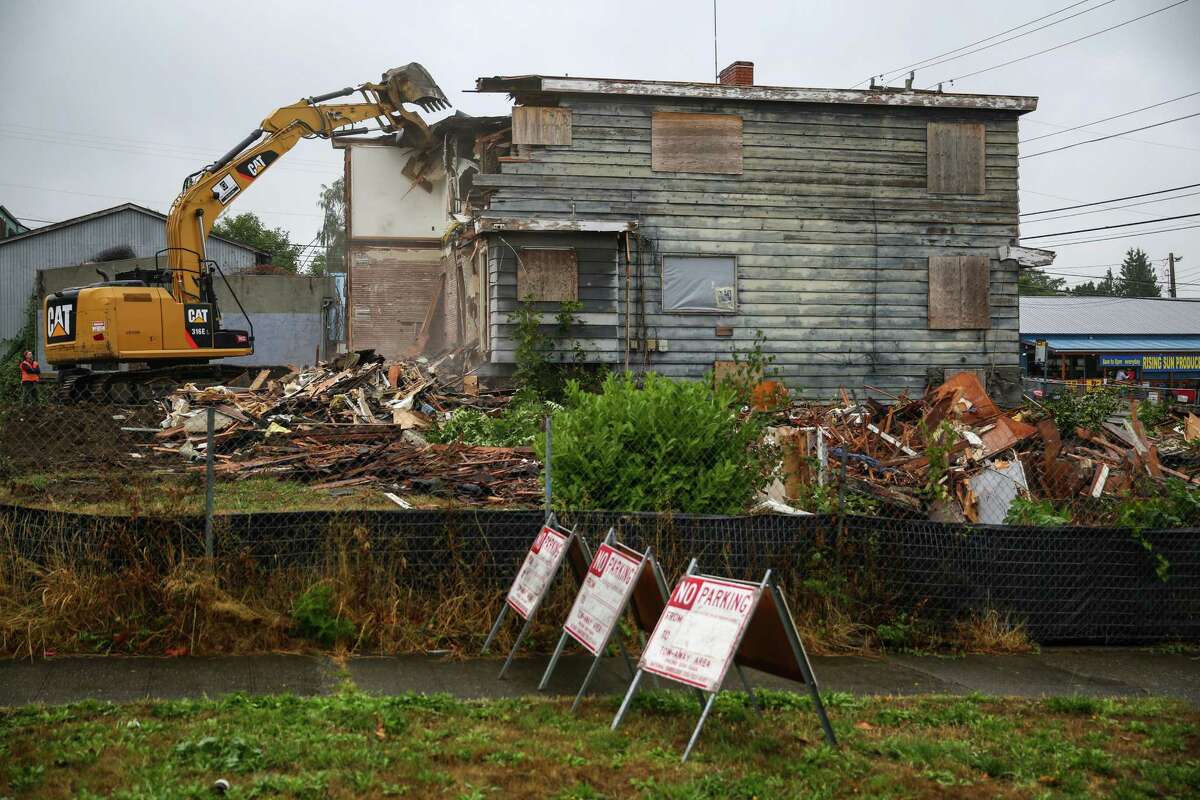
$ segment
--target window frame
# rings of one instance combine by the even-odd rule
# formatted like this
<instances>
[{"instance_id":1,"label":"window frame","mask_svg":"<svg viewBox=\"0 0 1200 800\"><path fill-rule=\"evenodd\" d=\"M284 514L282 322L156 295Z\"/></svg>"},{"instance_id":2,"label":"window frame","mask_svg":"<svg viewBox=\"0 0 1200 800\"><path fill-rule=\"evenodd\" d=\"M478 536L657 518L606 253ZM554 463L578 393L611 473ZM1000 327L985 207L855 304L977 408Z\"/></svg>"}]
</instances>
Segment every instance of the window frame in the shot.
<instances>
[{"instance_id":1,"label":"window frame","mask_svg":"<svg viewBox=\"0 0 1200 800\"><path fill-rule=\"evenodd\" d=\"M739 313L738 256L732 255L705 253L665 252L660 255L659 264L660 271L659 275L660 285L659 297L661 313L676 315L701 314L710 315L729 315ZM666 270L667 260L672 258L705 259L724 259L732 262L733 307L729 309L668 309L666 302Z\"/></svg>"}]
</instances>

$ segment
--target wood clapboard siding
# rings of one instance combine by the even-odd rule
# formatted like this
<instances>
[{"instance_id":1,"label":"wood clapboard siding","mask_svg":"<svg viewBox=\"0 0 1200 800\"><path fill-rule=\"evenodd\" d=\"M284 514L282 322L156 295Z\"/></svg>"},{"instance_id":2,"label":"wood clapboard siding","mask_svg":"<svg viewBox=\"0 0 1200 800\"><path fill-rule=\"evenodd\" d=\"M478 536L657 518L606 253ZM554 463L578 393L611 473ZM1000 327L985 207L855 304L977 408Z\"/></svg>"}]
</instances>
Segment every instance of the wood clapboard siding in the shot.
<instances>
[{"instance_id":1,"label":"wood clapboard siding","mask_svg":"<svg viewBox=\"0 0 1200 800\"><path fill-rule=\"evenodd\" d=\"M727 102L646 98L562 96L559 105L572 111L572 145L529 147L529 162L503 164L501 174L478 175L475 184L495 189L487 216L572 217L636 221L653 248L643 263L647 338L666 341L667 351L649 353L649 368L668 375L697 378L735 350L747 350L760 329L784 381L814 397L828 397L841 386L858 391L866 383L888 392L923 390L928 368L1014 368L1018 365L1017 265L996 259L996 249L1019 235L1017 117L1014 113ZM742 171L738 173L658 172L653 169L652 117L659 112L738 115L742 121ZM731 314L661 313L659 267L663 254L736 255L738 263L738 309ZM983 330L931 330L928 322L930 256L984 256L987 260L989 326ZM580 249L580 298L586 304L582 322L599 326L582 341L596 359L619 364L624 358L624 277L610 238L586 262ZM983 192L975 196L931 194L927 182L927 133L931 121L981 124L984 139ZM515 302L511 255L493 244L488 265L496 279L492 317L493 361L510 361L514 346L506 320ZM732 337L716 337L718 325L733 327ZM630 360L640 365L645 354L635 351Z\"/></svg>"},{"instance_id":2,"label":"wood clapboard siding","mask_svg":"<svg viewBox=\"0 0 1200 800\"><path fill-rule=\"evenodd\" d=\"M576 315L577 324L559 350L559 356L566 357L577 340L593 360L611 363L622 357L623 338L618 336L617 238L615 234L577 233L508 233L491 237L488 254L491 361L503 364L514 363L517 344L514 327L509 318L519 306L517 265L513 250L523 254L523 248L560 248L574 250L578 279L578 299L582 307ZM533 305L541 314L544 331L551 332L556 326L555 317L560 308L560 302L538 302Z\"/></svg>"}]
</instances>

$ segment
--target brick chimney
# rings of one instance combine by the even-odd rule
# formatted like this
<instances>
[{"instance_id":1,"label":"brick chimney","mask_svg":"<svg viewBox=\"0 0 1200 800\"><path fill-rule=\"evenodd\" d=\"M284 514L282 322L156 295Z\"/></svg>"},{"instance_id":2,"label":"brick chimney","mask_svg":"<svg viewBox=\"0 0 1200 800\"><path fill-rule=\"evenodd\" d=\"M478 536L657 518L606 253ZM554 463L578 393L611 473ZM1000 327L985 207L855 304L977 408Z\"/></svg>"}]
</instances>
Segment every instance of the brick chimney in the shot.
<instances>
[{"instance_id":1,"label":"brick chimney","mask_svg":"<svg viewBox=\"0 0 1200 800\"><path fill-rule=\"evenodd\" d=\"M719 75L719 83L723 85L754 86L754 63L747 61L735 61L721 71Z\"/></svg>"}]
</instances>

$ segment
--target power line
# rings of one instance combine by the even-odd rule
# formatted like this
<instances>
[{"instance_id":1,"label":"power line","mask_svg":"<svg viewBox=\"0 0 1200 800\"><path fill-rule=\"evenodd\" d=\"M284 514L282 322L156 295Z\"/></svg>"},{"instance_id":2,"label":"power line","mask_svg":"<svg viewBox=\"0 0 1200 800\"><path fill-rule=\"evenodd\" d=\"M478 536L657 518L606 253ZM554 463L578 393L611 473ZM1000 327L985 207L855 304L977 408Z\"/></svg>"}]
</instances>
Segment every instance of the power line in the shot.
<instances>
[{"instance_id":1,"label":"power line","mask_svg":"<svg viewBox=\"0 0 1200 800\"><path fill-rule=\"evenodd\" d=\"M1200 228L1200 225L1188 225L1140 232L1121 234L1113 236L1088 239L1064 242L1056 242L1045 246L1057 249L1066 246L1105 241L1142 236L1147 236L1155 234Z\"/></svg>"},{"instance_id":2,"label":"power line","mask_svg":"<svg viewBox=\"0 0 1200 800\"><path fill-rule=\"evenodd\" d=\"M1026 220L1030 223L1038 223L1100 213L1106 213L1112 211L1131 208L1145 205L1171 201L1200 195L1200 192L1191 192L1185 194L1169 197L1110 207L1048 217L1044 217L1034 220Z\"/></svg>"},{"instance_id":3,"label":"power line","mask_svg":"<svg viewBox=\"0 0 1200 800\"><path fill-rule=\"evenodd\" d=\"M1193 188L1200 187L1200 182L1188 185L1127 196L1092 202L1031 212L1022 213L1018 216L1028 216L1072 210L1126 200L1158 195ZM1040 193L1025 190L1036 195Z\"/></svg>"},{"instance_id":4,"label":"power line","mask_svg":"<svg viewBox=\"0 0 1200 800\"><path fill-rule=\"evenodd\" d=\"M1099 4L1025 32L1003 39L973 50L929 63L924 64L919 68L927 69L962 58L1023 37L1048 28L1103 7L1117 0L1106 0Z\"/></svg>"},{"instance_id":5,"label":"power line","mask_svg":"<svg viewBox=\"0 0 1200 800\"><path fill-rule=\"evenodd\" d=\"M1191 147L1175 144L1171 144L1127 136L1122 137L1128 141L1159 147L1194 152L1200 152L1200 148ZM1045 126L1057 128L1065 130L1068 126L1061 125L1033 119L1026 119L1022 121Z\"/></svg>"},{"instance_id":6,"label":"power line","mask_svg":"<svg viewBox=\"0 0 1200 800\"><path fill-rule=\"evenodd\" d=\"M1076 7L1091 0L1081 0L1051 13L998 33L931 57L926 58L900 68L886 71L880 74L881 79L886 75L900 74L912 68L917 67L923 68L926 62L946 56L1004 35ZM849 88L853 89L867 82L872 78L867 78Z\"/></svg>"},{"instance_id":7,"label":"power line","mask_svg":"<svg viewBox=\"0 0 1200 800\"><path fill-rule=\"evenodd\" d=\"M121 200L125 202L134 202L131 195L110 195L59 189L48 187L15 183L0 182L0 186L4 186L82 196L103 199L110 199ZM262 210L255 213L323 218L321 214L267 210ZM146 202L169 206L174 200L142 199Z\"/></svg>"},{"instance_id":8,"label":"power line","mask_svg":"<svg viewBox=\"0 0 1200 800\"><path fill-rule=\"evenodd\" d=\"M1046 238L1114 229L1155 223L1196 217L1200 216L1200 212L1142 221L1118 224L1092 228L1067 231L1029 236L1022 237L1022 240L1028 240Z\"/></svg>"},{"instance_id":9,"label":"power line","mask_svg":"<svg viewBox=\"0 0 1200 800\"><path fill-rule=\"evenodd\" d=\"M1128 116L1195 96L1200 94L1200 90L1164 101L1090 122L1085 124L1069 127L1057 132L1045 134L1021 140L1022 144L1059 135Z\"/></svg>"},{"instance_id":10,"label":"power line","mask_svg":"<svg viewBox=\"0 0 1200 800\"><path fill-rule=\"evenodd\" d=\"M1200 116L1200 111L1190 114L1125 131L1078 142L1055 148L1030 154L1019 156L1019 160L1056 152L1125 135L1126 134L1158 127L1180 121Z\"/></svg>"},{"instance_id":11,"label":"power line","mask_svg":"<svg viewBox=\"0 0 1200 800\"><path fill-rule=\"evenodd\" d=\"M195 155L199 158L210 160L224 152L225 148L188 145L97 134L90 132L83 134L68 130L44 128L17 123L5 122L0 124L0 128L13 129L17 134L41 136L47 134L87 142L102 140L101 143L132 147L146 147L160 149L167 149ZM316 167L325 166L323 162L311 159L304 159L289 157L289 164L305 164Z\"/></svg>"},{"instance_id":12,"label":"power line","mask_svg":"<svg viewBox=\"0 0 1200 800\"><path fill-rule=\"evenodd\" d=\"M1131 19L1078 38L986 68L931 84L926 88L933 89L940 83L953 83L958 80L972 77L1023 61L1080 42L1125 26L1157 14L1188 2L1190 0L1177 0L1176 2Z\"/></svg>"},{"instance_id":13,"label":"power line","mask_svg":"<svg viewBox=\"0 0 1200 800\"><path fill-rule=\"evenodd\" d=\"M54 145L74 147L139 156L147 156L184 161L194 165L201 159L189 156L158 152L142 149L116 147L61 140L55 140L32 135L25 135L0 131L0 138L23 141L45 145ZM328 175L329 171L314 170L283 164L280 169L317 175Z\"/></svg>"},{"instance_id":14,"label":"power line","mask_svg":"<svg viewBox=\"0 0 1200 800\"><path fill-rule=\"evenodd\" d=\"M1038 271L1047 275L1071 278L1080 279L1086 279L1090 281L1099 280L1103 280L1108 276L1090 275L1075 275L1066 273L1054 272L1039 269ZM1200 282L1180 281L1176 280L1176 286L1200 286Z\"/></svg>"}]
</instances>

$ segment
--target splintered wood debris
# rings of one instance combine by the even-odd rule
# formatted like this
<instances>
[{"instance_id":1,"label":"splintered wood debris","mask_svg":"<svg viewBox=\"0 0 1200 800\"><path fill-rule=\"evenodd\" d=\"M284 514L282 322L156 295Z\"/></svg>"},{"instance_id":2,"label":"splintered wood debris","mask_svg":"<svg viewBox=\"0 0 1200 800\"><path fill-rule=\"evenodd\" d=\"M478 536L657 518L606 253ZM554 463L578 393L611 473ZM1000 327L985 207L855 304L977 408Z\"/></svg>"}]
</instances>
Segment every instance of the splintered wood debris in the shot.
<instances>
[{"instance_id":1,"label":"splintered wood debris","mask_svg":"<svg viewBox=\"0 0 1200 800\"><path fill-rule=\"evenodd\" d=\"M202 457L206 444L208 407L214 408L214 472L230 480L262 476L305 482L314 488L375 487L388 492L444 498L475 504L538 504L541 498L540 467L531 448L507 448L428 443L419 432L433 424L437 416L458 408L496 409L508 404L510 393L483 389L473 380L464 392L449 388L464 383L450 357L424 364L421 360L388 364L369 351L358 351L310 369L295 370L272 380L259 371L247 387L186 385L176 390L167 401L169 409L152 446L156 452L179 454L193 460Z\"/></svg>"},{"instance_id":2,"label":"splintered wood debris","mask_svg":"<svg viewBox=\"0 0 1200 800\"><path fill-rule=\"evenodd\" d=\"M788 467L801 461L786 452L795 442L792 432L819 429L822 454L828 452L828 465L820 470L819 483L840 481L843 468L847 489L875 499L884 515L898 514L994 524L1003 522L1016 497L1068 501L1080 511L1075 522L1103 522L1103 505L1076 501L1135 496L1174 478L1200 486L1200 465L1185 441L1200 439L1200 420L1193 415L1170 421L1155 432L1147 431L1137 417L1137 400L1127 410L1104 421L1098 430L1059 431L1051 417L1030 424L1038 416L1030 407L1009 415L990 399L976 375L963 371L915 401L902 397L889 406L871 399L854 403L844 391L840 406L802 405L786 410L786 424L770 430L773 441L785 449L780 464L785 480L774 482L762 496L773 504L796 502L805 495L805 485L814 483L810 470ZM818 454L810 436L798 458L811 460Z\"/></svg>"}]
</instances>

